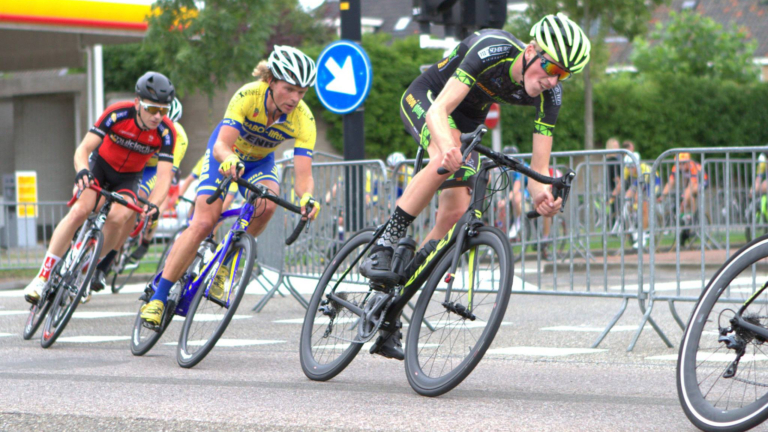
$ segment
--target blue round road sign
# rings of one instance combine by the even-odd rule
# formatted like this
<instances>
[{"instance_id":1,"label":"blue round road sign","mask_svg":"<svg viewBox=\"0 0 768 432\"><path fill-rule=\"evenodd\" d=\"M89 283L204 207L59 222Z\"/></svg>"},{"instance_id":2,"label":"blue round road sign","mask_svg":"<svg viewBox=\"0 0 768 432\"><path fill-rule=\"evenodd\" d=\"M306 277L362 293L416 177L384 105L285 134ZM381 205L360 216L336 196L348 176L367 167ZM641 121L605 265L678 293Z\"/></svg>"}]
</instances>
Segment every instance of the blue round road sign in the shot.
<instances>
[{"instance_id":1,"label":"blue round road sign","mask_svg":"<svg viewBox=\"0 0 768 432\"><path fill-rule=\"evenodd\" d=\"M322 104L329 110L337 114L347 114L358 108L365 100L371 88L373 71L369 57L362 47L353 41L341 40L327 45L317 60L317 79L315 90Z\"/></svg>"}]
</instances>

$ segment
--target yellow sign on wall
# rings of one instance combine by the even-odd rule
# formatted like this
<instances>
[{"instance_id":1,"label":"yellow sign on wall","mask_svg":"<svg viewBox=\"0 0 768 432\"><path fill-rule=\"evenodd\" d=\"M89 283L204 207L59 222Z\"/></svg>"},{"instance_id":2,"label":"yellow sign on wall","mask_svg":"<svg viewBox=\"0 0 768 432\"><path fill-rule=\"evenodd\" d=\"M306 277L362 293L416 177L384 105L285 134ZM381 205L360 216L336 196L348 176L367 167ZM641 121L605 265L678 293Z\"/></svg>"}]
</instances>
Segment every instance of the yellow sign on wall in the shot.
<instances>
[{"instance_id":1,"label":"yellow sign on wall","mask_svg":"<svg viewBox=\"0 0 768 432\"><path fill-rule=\"evenodd\" d=\"M15 171L16 185L17 218L37 218L38 188L36 171Z\"/></svg>"}]
</instances>

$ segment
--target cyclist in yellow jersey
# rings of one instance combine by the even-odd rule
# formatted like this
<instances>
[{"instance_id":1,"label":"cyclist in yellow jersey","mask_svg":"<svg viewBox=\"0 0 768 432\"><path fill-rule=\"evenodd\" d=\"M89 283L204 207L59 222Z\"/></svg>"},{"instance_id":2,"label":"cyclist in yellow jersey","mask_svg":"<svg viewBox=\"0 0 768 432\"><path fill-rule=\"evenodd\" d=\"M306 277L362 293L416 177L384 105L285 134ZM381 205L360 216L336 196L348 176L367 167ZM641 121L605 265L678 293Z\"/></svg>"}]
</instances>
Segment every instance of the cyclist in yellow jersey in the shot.
<instances>
[{"instance_id":1,"label":"cyclist in yellow jersey","mask_svg":"<svg viewBox=\"0 0 768 432\"><path fill-rule=\"evenodd\" d=\"M190 225L174 243L153 296L142 309L141 320L155 325L159 325L169 290L191 263L201 242L214 228L222 211L222 200L210 204L205 203L208 196L213 194L225 175L244 179L253 184L260 183L278 195L279 191L274 152L283 141L294 140L295 190L303 206L312 199L314 184L311 167L316 135L314 117L302 98L316 80L315 62L299 50L291 47L276 45L268 60L260 63L252 73L258 80L240 88L231 99L223 119L211 135L202 168L195 206L195 215ZM274 203L260 198L254 205L259 211L255 213L247 229L251 235L258 236L263 230L277 207ZM227 294L224 287L214 286L211 292L211 296L221 298ZM307 217L314 219L320 209L317 202ZM220 266L219 273L230 272L225 266Z\"/></svg>"},{"instance_id":2,"label":"cyclist in yellow jersey","mask_svg":"<svg viewBox=\"0 0 768 432\"><path fill-rule=\"evenodd\" d=\"M173 153L173 169L174 177L179 171L179 166L186 154L189 142L186 132L179 122L183 113L182 103L175 97L169 108L167 116L172 121L177 133L177 138ZM99 291L106 286L106 277L112 262L117 255L117 250L127 239L134 228L134 224L126 224L120 233L121 237L117 244L116 248L108 252L100 261L92 279L91 286L91 291ZM145 165L138 189L138 195L144 199L148 199L157 182L157 166L159 159L158 153L154 153ZM155 219L150 232L145 235L142 242L132 254L131 258L136 261L141 260L148 250L149 245L157 227L157 219ZM160 217L168 207L168 196L158 207L158 213Z\"/></svg>"}]
</instances>

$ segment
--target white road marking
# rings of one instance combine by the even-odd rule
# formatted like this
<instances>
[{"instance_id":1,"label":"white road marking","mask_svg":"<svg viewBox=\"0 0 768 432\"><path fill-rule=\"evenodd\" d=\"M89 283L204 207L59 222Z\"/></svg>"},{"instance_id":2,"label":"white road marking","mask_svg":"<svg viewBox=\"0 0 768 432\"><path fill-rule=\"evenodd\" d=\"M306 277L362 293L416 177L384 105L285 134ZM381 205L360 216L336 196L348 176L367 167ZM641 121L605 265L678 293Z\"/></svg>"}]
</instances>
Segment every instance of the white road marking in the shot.
<instances>
[{"instance_id":1,"label":"white road marking","mask_svg":"<svg viewBox=\"0 0 768 432\"><path fill-rule=\"evenodd\" d=\"M223 315L209 314L194 314L194 321L199 322L214 322L223 320ZM248 315L235 315L231 318L235 320L248 319L253 317ZM172 321L185 321L187 317L174 316Z\"/></svg>"},{"instance_id":2,"label":"white road marking","mask_svg":"<svg viewBox=\"0 0 768 432\"><path fill-rule=\"evenodd\" d=\"M14 334L8 333L0 333L0 337L5 337L14 336Z\"/></svg>"},{"instance_id":3,"label":"white road marking","mask_svg":"<svg viewBox=\"0 0 768 432\"><path fill-rule=\"evenodd\" d=\"M572 326L556 326L552 327L548 327L542 328L539 330L548 331L563 331L586 332L594 332L599 333L605 330L605 327ZM637 326L629 325L624 325L622 326L614 326L611 330L611 332L616 331L622 332L623 331L635 331L637 328ZM644 329L650 329L650 326L645 326Z\"/></svg>"},{"instance_id":4,"label":"white road marking","mask_svg":"<svg viewBox=\"0 0 768 432\"><path fill-rule=\"evenodd\" d=\"M0 310L0 316L11 315L27 315L31 312L28 310Z\"/></svg>"},{"instance_id":5,"label":"white road marking","mask_svg":"<svg viewBox=\"0 0 768 432\"><path fill-rule=\"evenodd\" d=\"M555 357L582 354L591 354L609 351L606 349L572 348L531 347L520 346L522 347L513 347L490 349L486 353L493 355L510 355L533 356Z\"/></svg>"},{"instance_id":6,"label":"white road marking","mask_svg":"<svg viewBox=\"0 0 768 432\"><path fill-rule=\"evenodd\" d=\"M273 323L284 324L303 324L305 318L296 318L292 319L274 320ZM352 323L356 322L359 318L355 317L353 318L342 318L334 320L334 323ZM329 318L323 317L321 318L316 318L314 321L315 324L329 324Z\"/></svg>"},{"instance_id":7,"label":"white road marking","mask_svg":"<svg viewBox=\"0 0 768 432\"><path fill-rule=\"evenodd\" d=\"M130 336L76 336L72 337L61 337L57 339L57 342L72 343L99 343L106 342L125 341L130 340Z\"/></svg>"},{"instance_id":8,"label":"white road marking","mask_svg":"<svg viewBox=\"0 0 768 432\"><path fill-rule=\"evenodd\" d=\"M118 312L96 311L87 311L77 312L77 311L73 314L73 318L84 319L95 319L106 318L135 316L137 314L134 312Z\"/></svg>"},{"instance_id":9,"label":"white road marking","mask_svg":"<svg viewBox=\"0 0 768 432\"><path fill-rule=\"evenodd\" d=\"M697 352L697 362L719 362L726 363L733 362L736 356L735 353L729 352L717 353ZM740 363L758 361L764 361L768 360L768 356L761 354L757 355L753 354L746 354L741 358ZM671 354L669 355L665 355L646 357L646 360L663 360L678 361L678 354Z\"/></svg>"},{"instance_id":10,"label":"white road marking","mask_svg":"<svg viewBox=\"0 0 768 432\"><path fill-rule=\"evenodd\" d=\"M257 345L278 344L287 343L283 340L264 340L242 339L219 339L216 344L216 347L229 347L250 346ZM194 341L188 341L187 344L193 346L201 346L208 340L198 340ZM178 345L177 341L170 343L166 343L163 345L174 346Z\"/></svg>"}]
</instances>

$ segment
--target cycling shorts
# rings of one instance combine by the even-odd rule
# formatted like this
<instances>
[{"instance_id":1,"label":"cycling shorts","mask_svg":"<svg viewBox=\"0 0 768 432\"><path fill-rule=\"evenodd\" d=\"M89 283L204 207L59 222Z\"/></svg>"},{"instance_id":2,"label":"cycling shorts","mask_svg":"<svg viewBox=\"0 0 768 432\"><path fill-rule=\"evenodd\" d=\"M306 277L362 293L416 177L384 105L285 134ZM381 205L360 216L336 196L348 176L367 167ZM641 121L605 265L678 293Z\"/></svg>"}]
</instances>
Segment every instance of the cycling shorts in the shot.
<instances>
[{"instance_id":1,"label":"cycling shorts","mask_svg":"<svg viewBox=\"0 0 768 432\"><path fill-rule=\"evenodd\" d=\"M218 171L220 164L213 156L213 148L219 133L220 123L210 137L204 160L199 178L200 181L197 187L197 196L204 195L212 195L216 190L224 177ZM270 180L279 185L277 176L278 172L275 164L274 151L263 158L255 161L241 161L245 167L242 178L247 180L252 185L264 180ZM244 198L249 190L240 186L239 191ZM219 198L223 200L225 193Z\"/></svg>"},{"instance_id":2,"label":"cycling shorts","mask_svg":"<svg viewBox=\"0 0 768 432\"><path fill-rule=\"evenodd\" d=\"M90 169L97 185L105 190L119 193L129 195L135 204L137 201L136 194L139 182L143 172L129 173L119 172L112 168L100 155L96 154L89 159Z\"/></svg>"},{"instance_id":3,"label":"cycling shorts","mask_svg":"<svg viewBox=\"0 0 768 432\"><path fill-rule=\"evenodd\" d=\"M401 99L401 106L400 115L407 131L417 143L426 150L431 140L430 133L426 124L426 114L434 100L432 91L426 86L415 81L404 93ZM439 189L444 189L458 187L473 187L479 164L479 154L474 151L464 165L444 182ZM482 122L467 117L458 111L454 111L448 118L449 125L453 129L457 129L463 133L473 132ZM462 153L465 148L462 144Z\"/></svg>"}]
</instances>

